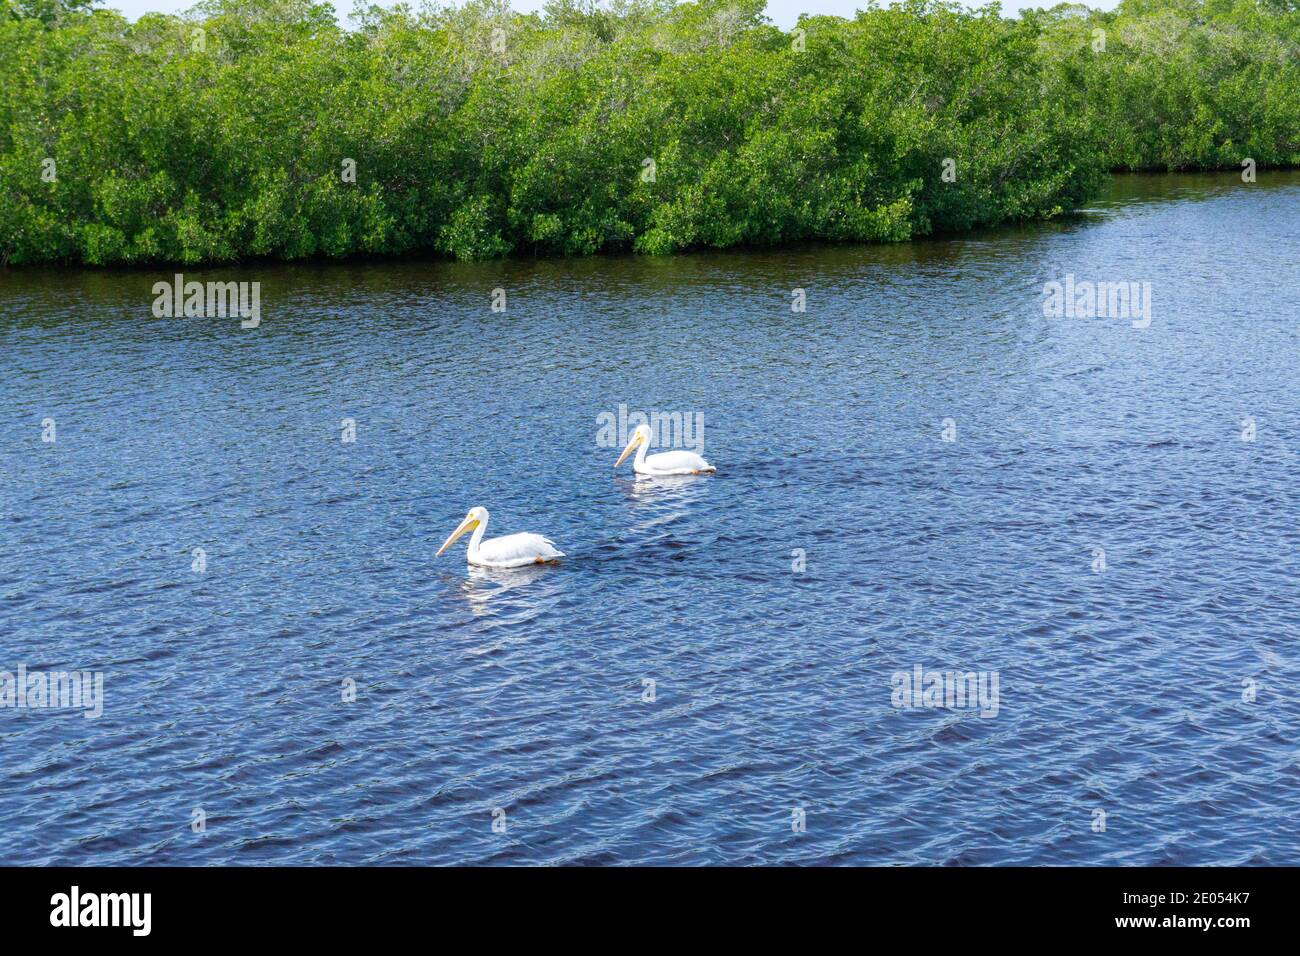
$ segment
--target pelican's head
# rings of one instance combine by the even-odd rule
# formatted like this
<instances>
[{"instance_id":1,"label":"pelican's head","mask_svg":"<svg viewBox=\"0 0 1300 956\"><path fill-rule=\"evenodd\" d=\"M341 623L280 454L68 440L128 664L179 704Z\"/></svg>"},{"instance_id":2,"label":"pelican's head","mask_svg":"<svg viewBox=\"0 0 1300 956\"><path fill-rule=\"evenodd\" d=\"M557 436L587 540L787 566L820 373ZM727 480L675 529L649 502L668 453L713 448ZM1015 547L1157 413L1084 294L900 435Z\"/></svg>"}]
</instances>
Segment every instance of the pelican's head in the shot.
<instances>
[{"instance_id":1,"label":"pelican's head","mask_svg":"<svg viewBox=\"0 0 1300 956\"><path fill-rule=\"evenodd\" d=\"M459 525L446 540L434 555L439 556L459 538L466 533L479 527L487 522L489 515L485 508L479 506L471 509Z\"/></svg>"},{"instance_id":2,"label":"pelican's head","mask_svg":"<svg viewBox=\"0 0 1300 956\"><path fill-rule=\"evenodd\" d=\"M640 445L648 445L651 437L651 430L648 424L642 423L637 426L632 435L627 445L613 467L618 468L629 455Z\"/></svg>"}]
</instances>

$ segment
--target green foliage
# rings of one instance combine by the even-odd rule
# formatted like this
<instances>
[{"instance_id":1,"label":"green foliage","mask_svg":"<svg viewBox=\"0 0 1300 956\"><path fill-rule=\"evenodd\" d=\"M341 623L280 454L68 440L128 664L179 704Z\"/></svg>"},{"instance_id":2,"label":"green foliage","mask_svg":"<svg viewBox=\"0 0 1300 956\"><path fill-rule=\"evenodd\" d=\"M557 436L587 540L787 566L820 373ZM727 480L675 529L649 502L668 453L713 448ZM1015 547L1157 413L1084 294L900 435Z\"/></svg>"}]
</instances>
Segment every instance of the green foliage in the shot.
<instances>
[{"instance_id":1,"label":"green foliage","mask_svg":"<svg viewBox=\"0 0 1300 956\"><path fill-rule=\"evenodd\" d=\"M793 33L780 32L762 17L762 0L550 0L542 15L517 15L495 0L474 0L457 7L360 7L350 31L337 26L332 7L309 0L206 0L184 17L147 15L134 24L81 0L0 0L0 261L111 264L433 252L462 259L630 251L649 253L805 240L887 241L1061 214L1094 194L1108 167L1237 166L1246 155L1263 164L1300 162L1296 45L1300 18L1290 0L1127 0L1115 14L1064 6L1005 20L995 7L971 11L941 0L915 0L860 12L855 19L805 17ZM1089 48L1096 27L1108 31L1104 54Z\"/></svg>"},{"instance_id":2,"label":"green foliage","mask_svg":"<svg viewBox=\"0 0 1300 956\"><path fill-rule=\"evenodd\" d=\"M1103 13L1063 4L1050 11L1025 15L1042 28L1041 51L1048 94L1096 129L1108 166L1117 169L1182 169L1239 167L1247 157L1259 165L1300 166L1300 5L1294 0L1125 0L1115 12Z\"/></svg>"}]
</instances>

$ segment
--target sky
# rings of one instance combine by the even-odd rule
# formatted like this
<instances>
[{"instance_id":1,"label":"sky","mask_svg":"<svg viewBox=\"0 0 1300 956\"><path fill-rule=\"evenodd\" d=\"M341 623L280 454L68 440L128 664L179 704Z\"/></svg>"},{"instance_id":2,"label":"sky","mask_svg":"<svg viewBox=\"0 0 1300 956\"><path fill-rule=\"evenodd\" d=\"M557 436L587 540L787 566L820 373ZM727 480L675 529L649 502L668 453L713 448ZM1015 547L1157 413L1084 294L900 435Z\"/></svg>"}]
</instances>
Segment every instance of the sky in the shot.
<instances>
[{"instance_id":1,"label":"sky","mask_svg":"<svg viewBox=\"0 0 1300 956\"><path fill-rule=\"evenodd\" d=\"M858 8L867 5L868 0L768 0L767 15L776 25L784 29L791 28L801 13L851 17ZM118 10L132 20L147 12L175 13L191 7L196 0L104 0L104 6ZM1053 6L1060 0L1002 0L1003 13L1011 14L1024 8ZM540 10L545 0L513 0L513 8L522 12L530 12ZM341 18L345 18L352 8L352 0L330 0ZM1117 6L1118 0L1083 0L1092 8L1109 10ZM979 3L963 0L967 6L979 6ZM380 0L382 6L389 4Z\"/></svg>"}]
</instances>

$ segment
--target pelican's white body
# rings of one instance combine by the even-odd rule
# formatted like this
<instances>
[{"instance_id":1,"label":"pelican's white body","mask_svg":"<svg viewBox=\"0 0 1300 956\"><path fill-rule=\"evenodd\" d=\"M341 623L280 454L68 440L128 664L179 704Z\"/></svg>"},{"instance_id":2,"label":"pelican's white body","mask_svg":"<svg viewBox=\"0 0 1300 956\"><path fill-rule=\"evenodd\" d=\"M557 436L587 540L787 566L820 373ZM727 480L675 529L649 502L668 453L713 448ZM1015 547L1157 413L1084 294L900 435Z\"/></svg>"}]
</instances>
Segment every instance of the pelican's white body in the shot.
<instances>
[{"instance_id":1,"label":"pelican's white body","mask_svg":"<svg viewBox=\"0 0 1300 956\"><path fill-rule=\"evenodd\" d=\"M470 544L467 554L467 563L490 568L506 569L553 560L564 556L549 538L537 534L524 532L494 538L479 542L478 538L482 533L481 525Z\"/></svg>"},{"instance_id":2,"label":"pelican's white body","mask_svg":"<svg viewBox=\"0 0 1300 956\"><path fill-rule=\"evenodd\" d=\"M467 549L467 564L496 569L509 569L551 561L564 556L549 538L533 533L519 533L483 540L489 516L485 508L474 508L467 517L465 522L477 521ZM443 546L444 550L461 532L459 528Z\"/></svg>"},{"instance_id":3,"label":"pelican's white body","mask_svg":"<svg viewBox=\"0 0 1300 956\"><path fill-rule=\"evenodd\" d=\"M664 476L683 475L714 472L715 468L699 455L683 450L670 451L649 455L645 455L645 446L641 445L634 463L634 472L641 476Z\"/></svg>"}]
</instances>

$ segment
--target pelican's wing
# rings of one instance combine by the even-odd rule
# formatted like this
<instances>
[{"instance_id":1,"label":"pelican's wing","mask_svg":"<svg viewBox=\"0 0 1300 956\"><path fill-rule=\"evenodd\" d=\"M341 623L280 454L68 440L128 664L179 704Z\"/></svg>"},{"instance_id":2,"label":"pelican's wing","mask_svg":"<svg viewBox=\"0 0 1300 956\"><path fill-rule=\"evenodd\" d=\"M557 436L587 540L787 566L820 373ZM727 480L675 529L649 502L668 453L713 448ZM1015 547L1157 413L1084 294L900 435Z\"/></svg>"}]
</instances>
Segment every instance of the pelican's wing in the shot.
<instances>
[{"instance_id":1,"label":"pelican's wing","mask_svg":"<svg viewBox=\"0 0 1300 956\"><path fill-rule=\"evenodd\" d=\"M686 472L712 470L712 466L700 456L692 452L681 450L674 450L647 456L645 460L646 467L658 472Z\"/></svg>"},{"instance_id":2,"label":"pelican's wing","mask_svg":"<svg viewBox=\"0 0 1300 956\"><path fill-rule=\"evenodd\" d=\"M520 533L488 539L480 543L479 554L481 558L494 564L527 563L538 559L547 560L564 556L562 552L557 550L552 541L540 535L531 533Z\"/></svg>"}]
</instances>

